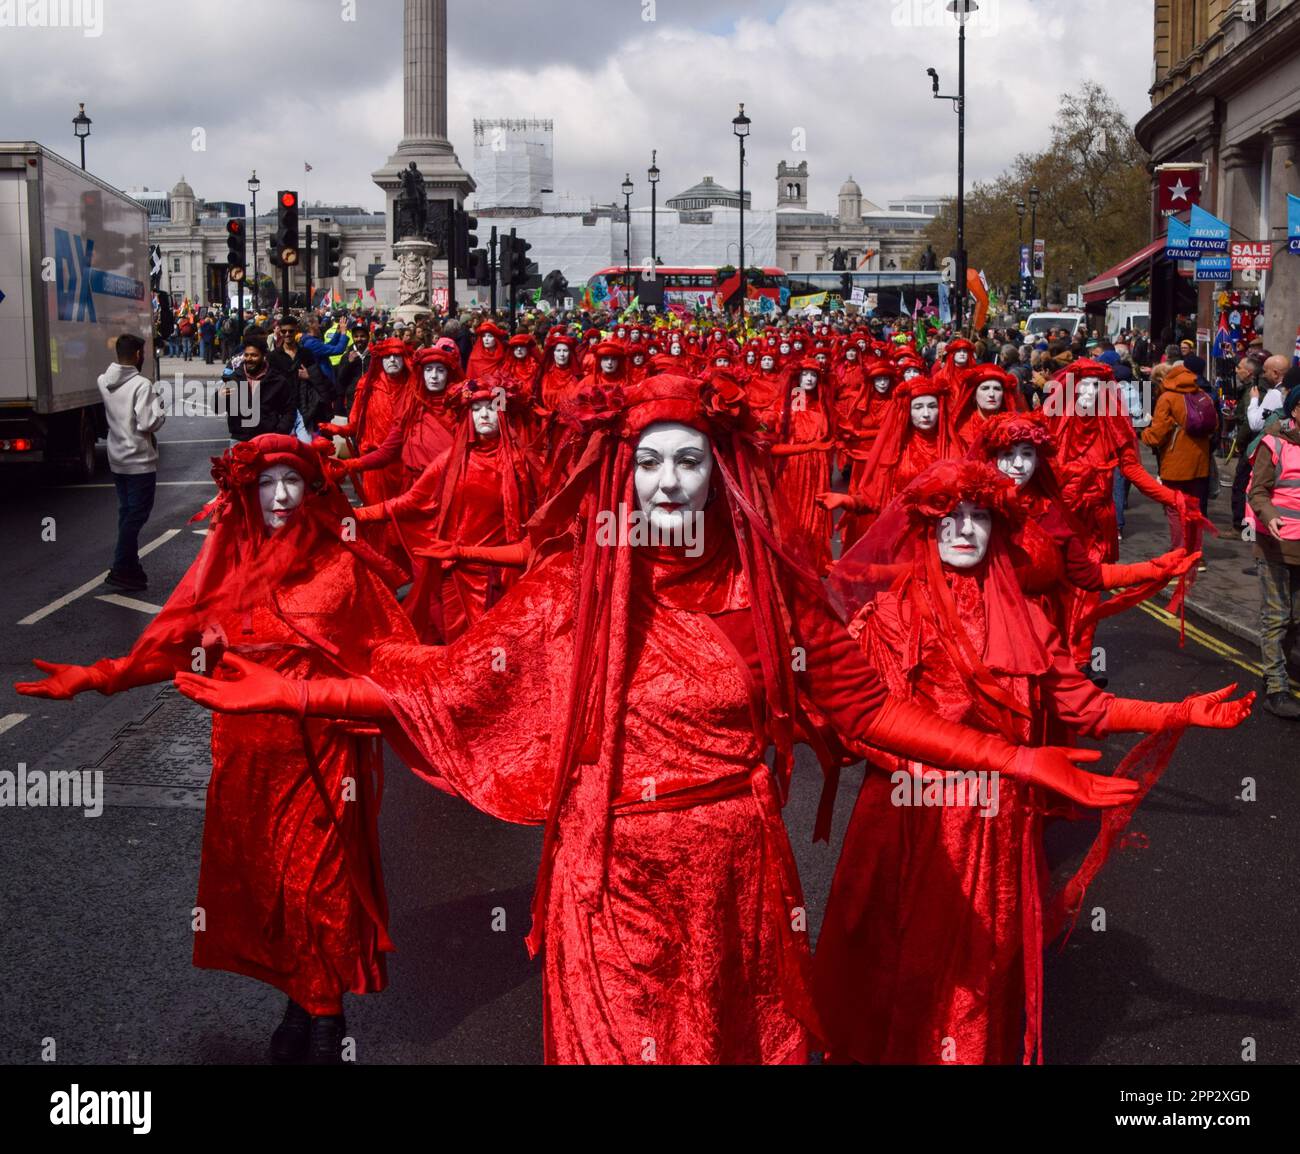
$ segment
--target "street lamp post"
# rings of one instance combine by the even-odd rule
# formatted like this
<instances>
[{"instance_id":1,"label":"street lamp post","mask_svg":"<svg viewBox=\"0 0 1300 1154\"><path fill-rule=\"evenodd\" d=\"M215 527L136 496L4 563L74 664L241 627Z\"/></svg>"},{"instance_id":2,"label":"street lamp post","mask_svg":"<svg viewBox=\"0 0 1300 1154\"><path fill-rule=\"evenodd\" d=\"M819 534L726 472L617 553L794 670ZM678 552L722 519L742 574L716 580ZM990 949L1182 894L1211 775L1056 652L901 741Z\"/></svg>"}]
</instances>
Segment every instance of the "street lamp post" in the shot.
<instances>
[{"instance_id":1,"label":"street lamp post","mask_svg":"<svg viewBox=\"0 0 1300 1154\"><path fill-rule=\"evenodd\" d=\"M630 300L631 286L630 237L630 199L635 186L630 179L630 173L628 173L621 187L625 198L626 243L625 252L625 282L627 286Z\"/></svg>"},{"instance_id":2,"label":"street lamp post","mask_svg":"<svg viewBox=\"0 0 1300 1154\"><path fill-rule=\"evenodd\" d=\"M91 132L92 121L85 113L85 104L80 102L78 115L73 119L74 133L80 144L80 152L81 168L84 172L86 168L86 140Z\"/></svg>"},{"instance_id":3,"label":"street lamp post","mask_svg":"<svg viewBox=\"0 0 1300 1154\"><path fill-rule=\"evenodd\" d=\"M647 173L652 192L652 215L651 220L652 226L651 247L652 267L657 268L659 261L657 253L657 185L661 177L660 171L657 165L657 150L652 150L652 164Z\"/></svg>"},{"instance_id":4,"label":"street lamp post","mask_svg":"<svg viewBox=\"0 0 1300 1154\"><path fill-rule=\"evenodd\" d=\"M1023 297L1026 286L1020 272L1022 267L1023 239L1023 225L1026 212L1026 205L1023 198L1018 197L1015 202L1015 208L1018 219L1018 244L1016 260L1017 278L1019 285L1018 295Z\"/></svg>"},{"instance_id":5,"label":"street lamp post","mask_svg":"<svg viewBox=\"0 0 1300 1154\"><path fill-rule=\"evenodd\" d=\"M1031 209L1031 282L1036 296L1037 288L1036 283L1038 279L1037 270L1034 265L1037 249L1037 208L1041 195L1037 186L1032 186L1029 193L1029 198Z\"/></svg>"},{"instance_id":6,"label":"street lamp post","mask_svg":"<svg viewBox=\"0 0 1300 1154\"><path fill-rule=\"evenodd\" d=\"M257 194L261 186L254 169L247 184L252 197L253 218L252 225L253 260L253 306L255 314L258 308L259 297L257 232Z\"/></svg>"},{"instance_id":7,"label":"street lamp post","mask_svg":"<svg viewBox=\"0 0 1300 1154\"><path fill-rule=\"evenodd\" d=\"M740 165L739 212L739 296L742 324L744 320L747 290L745 260L744 223L744 207L745 142L750 132L751 120L744 113L743 101L739 106L739 114L733 121L733 130L739 142Z\"/></svg>"}]
</instances>

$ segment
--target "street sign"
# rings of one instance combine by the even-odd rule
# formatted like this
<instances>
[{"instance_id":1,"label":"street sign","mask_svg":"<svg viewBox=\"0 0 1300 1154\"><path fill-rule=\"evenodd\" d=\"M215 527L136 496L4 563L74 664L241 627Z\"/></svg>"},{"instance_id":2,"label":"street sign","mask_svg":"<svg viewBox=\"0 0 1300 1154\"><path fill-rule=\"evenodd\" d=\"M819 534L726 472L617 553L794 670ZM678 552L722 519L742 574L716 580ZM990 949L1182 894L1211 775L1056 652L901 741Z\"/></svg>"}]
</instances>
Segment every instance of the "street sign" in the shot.
<instances>
[{"instance_id":1,"label":"street sign","mask_svg":"<svg viewBox=\"0 0 1300 1154\"><path fill-rule=\"evenodd\" d=\"M1196 264L1194 278L1197 282L1207 282L1232 281L1232 265L1230 256L1222 255L1210 255L1201 257Z\"/></svg>"},{"instance_id":2,"label":"street sign","mask_svg":"<svg viewBox=\"0 0 1300 1154\"><path fill-rule=\"evenodd\" d=\"M1158 171L1158 185L1159 209L1161 213L1167 215L1177 212L1189 210L1193 205L1199 204L1201 191L1202 166L1182 168L1166 168Z\"/></svg>"},{"instance_id":3,"label":"street sign","mask_svg":"<svg viewBox=\"0 0 1300 1154\"><path fill-rule=\"evenodd\" d=\"M1169 221L1166 239L1166 258L1171 261L1184 261L1195 260L1200 255L1198 250L1191 245L1190 228L1187 224L1171 217Z\"/></svg>"},{"instance_id":4,"label":"street sign","mask_svg":"<svg viewBox=\"0 0 1300 1154\"><path fill-rule=\"evenodd\" d=\"M1267 271L1272 269L1272 245L1268 242L1233 242L1230 247L1231 263L1233 270L1244 270L1249 269Z\"/></svg>"},{"instance_id":5,"label":"street sign","mask_svg":"<svg viewBox=\"0 0 1300 1154\"><path fill-rule=\"evenodd\" d=\"M1230 228L1228 224L1202 208L1198 205L1194 205L1191 210L1190 229L1190 246L1202 253L1225 254L1229 252L1230 238Z\"/></svg>"},{"instance_id":6,"label":"street sign","mask_svg":"<svg viewBox=\"0 0 1300 1154\"><path fill-rule=\"evenodd\" d=\"M1287 198L1288 208L1288 224L1289 252L1300 255L1300 197L1289 193Z\"/></svg>"}]
</instances>

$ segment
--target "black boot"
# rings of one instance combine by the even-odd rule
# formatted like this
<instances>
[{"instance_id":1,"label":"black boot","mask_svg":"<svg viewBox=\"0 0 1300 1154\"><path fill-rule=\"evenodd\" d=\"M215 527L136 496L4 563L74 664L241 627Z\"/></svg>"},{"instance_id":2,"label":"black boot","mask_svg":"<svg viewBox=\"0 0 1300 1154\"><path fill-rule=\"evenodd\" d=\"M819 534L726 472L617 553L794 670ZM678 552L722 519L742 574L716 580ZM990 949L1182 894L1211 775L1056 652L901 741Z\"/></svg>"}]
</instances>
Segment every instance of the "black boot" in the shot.
<instances>
[{"instance_id":1,"label":"black boot","mask_svg":"<svg viewBox=\"0 0 1300 1154\"><path fill-rule=\"evenodd\" d=\"M347 1029L345 1017L341 1014L334 1016L320 1016L311 1018L310 1040L308 1046L307 1065L334 1065L343 1064L342 1048Z\"/></svg>"},{"instance_id":2,"label":"black boot","mask_svg":"<svg viewBox=\"0 0 1300 1154\"><path fill-rule=\"evenodd\" d=\"M287 1065L301 1063L307 1055L311 1033L312 1016L290 998L281 1024L273 1032L270 1050L272 1064Z\"/></svg>"}]
</instances>

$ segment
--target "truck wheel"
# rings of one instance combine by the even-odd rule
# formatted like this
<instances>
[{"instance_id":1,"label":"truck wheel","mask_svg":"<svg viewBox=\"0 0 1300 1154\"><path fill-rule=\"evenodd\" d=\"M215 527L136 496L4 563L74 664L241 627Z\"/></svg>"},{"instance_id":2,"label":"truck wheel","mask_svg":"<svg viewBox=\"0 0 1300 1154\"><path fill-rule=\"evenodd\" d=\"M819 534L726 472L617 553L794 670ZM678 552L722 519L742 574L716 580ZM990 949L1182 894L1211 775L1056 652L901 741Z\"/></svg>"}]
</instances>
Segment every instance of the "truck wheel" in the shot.
<instances>
[{"instance_id":1,"label":"truck wheel","mask_svg":"<svg viewBox=\"0 0 1300 1154\"><path fill-rule=\"evenodd\" d=\"M76 480L83 483L92 481L97 471L97 456L96 451L97 437L93 422L89 414L82 412L77 434L77 454L71 465L70 472Z\"/></svg>"}]
</instances>

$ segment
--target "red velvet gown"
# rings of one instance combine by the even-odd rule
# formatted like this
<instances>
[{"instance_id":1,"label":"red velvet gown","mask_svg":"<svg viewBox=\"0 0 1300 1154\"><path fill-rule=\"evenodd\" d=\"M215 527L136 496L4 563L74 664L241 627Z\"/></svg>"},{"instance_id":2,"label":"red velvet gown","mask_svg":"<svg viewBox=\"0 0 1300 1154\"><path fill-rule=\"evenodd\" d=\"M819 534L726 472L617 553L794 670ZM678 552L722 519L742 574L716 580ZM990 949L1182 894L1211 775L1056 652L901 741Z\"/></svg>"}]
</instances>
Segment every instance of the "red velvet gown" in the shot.
<instances>
[{"instance_id":1,"label":"red velvet gown","mask_svg":"<svg viewBox=\"0 0 1300 1154\"><path fill-rule=\"evenodd\" d=\"M395 424L399 423L407 409L411 384L409 371L395 378L379 369L362 382L357 391L348 421L355 431L355 440L359 455L364 456L381 448ZM355 481L364 503L376 503L397 495L404 488L406 471L401 459L395 459L383 468L357 475Z\"/></svg>"},{"instance_id":2,"label":"red velvet gown","mask_svg":"<svg viewBox=\"0 0 1300 1154\"><path fill-rule=\"evenodd\" d=\"M737 566L719 555L719 533L704 536L715 545L696 563L660 555L640 561L625 603L628 673L607 683L606 693L623 693L621 732L592 753L565 804L573 820L558 842L547 893L543 971L545 1058L551 1063L803 1063L809 1046L808 955L801 894L772 773L765 764L758 650L746 583ZM393 738L416 766L445 775L454 789L482 811L516 823L544 823L554 787L553 735L572 674L576 565L571 550L546 557L526 574L490 615L448 648L380 645L371 676L402 728ZM812 659L801 689L841 735L863 733L884 699L882 688L850 637L823 604L795 602L795 631ZM586 842L587 812L608 837Z\"/></svg>"},{"instance_id":3,"label":"red velvet gown","mask_svg":"<svg viewBox=\"0 0 1300 1154\"><path fill-rule=\"evenodd\" d=\"M483 616L517 580L520 571L509 567L460 561L448 571L440 563L417 557L414 550L430 545L439 538L437 527L447 471L451 460L451 450L426 469L409 490L383 507L408 555L415 572L415 581L403 605L423 642L437 644L453 641ZM504 493L506 485L518 486L513 467L499 440L488 444L475 443L470 448L445 519L446 540L465 546L503 546L521 539L508 535ZM516 510L515 518L526 520L530 510Z\"/></svg>"},{"instance_id":4,"label":"red velvet gown","mask_svg":"<svg viewBox=\"0 0 1300 1154\"><path fill-rule=\"evenodd\" d=\"M279 714L214 714L212 720L212 772L207 795L197 906L204 911L205 926L194 935L194 965L241 974L273 985L315 1016L341 1013L343 993L374 993L386 987L385 951L391 951L377 827L383 764L377 729L351 722L312 718L303 725ZM396 602L369 569L344 548L323 552L309 579L292 581L250 612L217 612L203 638L175 633L166 626L172 611L184 616L194 586L192 569L126 660L124 686L154 682L174 671L191 669L193 647L203 644L212 669L226 650L268 666L293 680L339 676L341 668L364 672L357 659L373 639L415 639ZM353 656L342 666L323 655L326 650Z\"/></svg>"},{"instance_id":5,"label":"red velvet gown","mask_svg":"<svg viewBox=\"0 0 1300 1154\"><path fill-rule=\"evenodd\" d=\"M1165 505L1178 496L1160 484L1142 465L1135 436L1127 418L1071 416L1056 419L1053 430L1059 447L1053 466L1064 503L1084 533L1083 543L1091 560L1112 565L1118 560L1118 531L1113 492L1113 473L1118 467L1142 494ZM1101 599L1101 591L1072 587L1067 602L1067 640L1077 665L1090 665L1096 624L1088 620Z\"/></svg>"},{"instance_id":6,"label":"red velvet gown","mask_svg":"<svg viewBox=\"0 0 1300 1154\"><path fill-rule=\"evenodd\" d=\"M892 394L880 395L868 381L862 402L850 412L847 424L840 424L838 431L838 443L842 458L852 463L848 491L850 495L861 499L866 493L869 474L866 464L870 458L881 430L894 405ZM869 528L874 517L846 510L841 516L838 527L843 552L853 545Z\"/></svg>"},{"instance_id":7,"label":"red velvet gown","mask_svg":"<svg viewBox=\"0 0 1300 1154\"><path fill-rule=\"evenodd\" d=\"M776 488L788 508L793 524L807 534L812 551L811 562L819 574L832 563L831 539L832 529L831 513L816 501L817 495L829 489L834 452L832 448L801 453L778 459L775 464ZM832 429L821 400L819 388L808 393L792 389L791 397L797 392L807 402L797 409L791 404L789 434L784 443L798 445L831 440Z\"/></svg>"},{"instance_id":8,"label":"red velvet gown","mask_svg":"<svg viewBox=\"0 0 1300 1154\"><path fill-rule=\"evenodd\" d=\"M423 389L408 407L404 419L394 423L383 444L360 459L366 470L386 468L399 459L404 470L401 492L408 490L425 470L452 446L456 418L446 403L446 392L434 395Z\"/></svg>"},{"instance_id":9,"label":"red velvet gown","mask_svg":"<svg viewBox=\"0 0 1300 1154\"><path fill-rule=\"evenodd\" d=\"M874 753L858 798L838 863L813 966L819 1009L833 1059L876 1064L1000 1064L1028 1060L1039 1047L1044 869L1040 792L1000 776L997 816L983 816L976 805L896 805L892 773L921 765ZM894 695L925 705L942 716L988 732L1000 733L931 628L923 627L917 645L912 628L913 606L893 592L880 595L857 619L863 652ZM1048 716L1087 733L1104 719L1109 699L1077 672L1050 625L1035 607L1029 605L1031 623L1049 659L1038 675L992 672L999 685L1032 711L1033 720L1016 717L1018 741L1042 745ZM984 650L988 622L974 577L953 577L954 600L976 653Z\"/></svg>"},{"instance_id":10,"label":"red velvet gown","mask_svg":"<svg viewBox=\"0 0 1300 1154\"><path fill-rule=\"evenodd\" d=\"M480 336L471 352L465 372L466 380L474 380L489 376L505 367L504 363L507 351L506 342L499 337L495 348L490 351L485 348Z\"/></svg>"}]
</instances>

